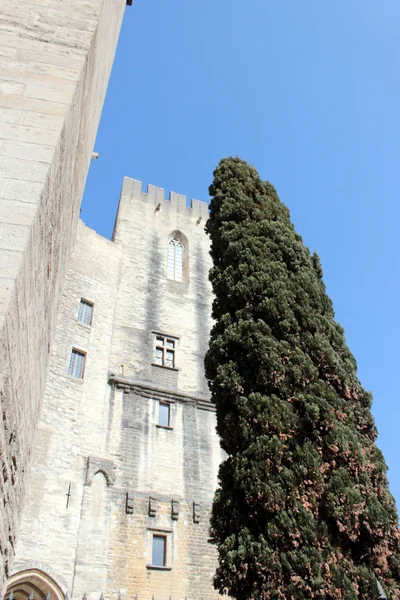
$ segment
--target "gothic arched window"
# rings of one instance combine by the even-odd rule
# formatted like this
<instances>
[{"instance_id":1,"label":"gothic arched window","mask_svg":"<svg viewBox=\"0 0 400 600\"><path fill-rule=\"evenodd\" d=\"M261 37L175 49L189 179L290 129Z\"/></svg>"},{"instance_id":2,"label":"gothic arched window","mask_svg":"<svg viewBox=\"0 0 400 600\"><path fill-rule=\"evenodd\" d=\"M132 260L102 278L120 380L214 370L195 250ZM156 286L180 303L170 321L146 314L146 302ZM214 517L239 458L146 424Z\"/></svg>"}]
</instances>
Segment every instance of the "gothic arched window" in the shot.
<instances>
[{"instance_id":1,"label":"gothic arched window","mask_svg":"<svg viewBox=\"0 0 400 600\"><path fill-rule=\"evenodd\" d=\"M184 248L182 242L175 236L169 239L168 248L168 278L176 281L183 282L183 258Z\"/></svg>"}]
</instances>

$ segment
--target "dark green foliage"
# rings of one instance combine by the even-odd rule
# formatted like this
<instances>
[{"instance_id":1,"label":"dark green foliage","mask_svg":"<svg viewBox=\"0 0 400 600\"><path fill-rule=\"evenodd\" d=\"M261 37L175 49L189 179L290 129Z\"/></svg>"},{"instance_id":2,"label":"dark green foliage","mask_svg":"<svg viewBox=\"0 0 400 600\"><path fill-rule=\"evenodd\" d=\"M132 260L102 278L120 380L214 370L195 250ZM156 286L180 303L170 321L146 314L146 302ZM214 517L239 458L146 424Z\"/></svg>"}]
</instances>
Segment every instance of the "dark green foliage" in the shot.
<instances>
[{"instance_id":1,"label":"dark green foliage","mask_svg":"<svg viewBox=\"0 0 400 600\"><path fill-rule=\"evenodd\" d=\"M213 266L210 276L215 296L213 315L215 320L205 364L213 400L217 408L217 429L228 458L220 467L220 486L215 495L211 524L211 536L219 551L219 566L215 581L216 588L238 599L337 600L371 600L376 597L375 575L390 598L400 600L399 573L400 557L396 507L388 489L384 459L375 444L376 430L370 410L371 398L358 382L355 360L346 345L343 330L335 321L331 302L325 290L319 256L310 254L291 224L288 210L280 201L273 187L260 179L255 169L239 159L228 158L221 161L215 171L210 191L212 198L207 229L211 237Z\"/></svg>"}]
</instances>

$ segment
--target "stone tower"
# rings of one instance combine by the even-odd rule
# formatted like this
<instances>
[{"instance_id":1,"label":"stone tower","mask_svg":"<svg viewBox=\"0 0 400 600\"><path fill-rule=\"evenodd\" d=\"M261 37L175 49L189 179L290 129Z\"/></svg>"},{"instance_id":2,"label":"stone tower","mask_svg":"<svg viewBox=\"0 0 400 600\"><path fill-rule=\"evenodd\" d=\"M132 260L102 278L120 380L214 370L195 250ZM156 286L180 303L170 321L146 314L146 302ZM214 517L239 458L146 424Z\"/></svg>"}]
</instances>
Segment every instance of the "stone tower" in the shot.
<instances>
[{"instance_id":1,"label":"stone tower","mask_svg":"<svg viewBox=\"0 0 400 600\"><path fill-rule=\"evenodd\" d=\"M0 7L0 305L0 598L5 577L10 573L15 546L19 508L23 495L33 441L40 412L51 347L55 331L60 300L79 216L79 208L123 15L126 0L2 0Z\"/></svg>"},{"instance_id":2,"label":"stone tower","mask_svg":"<svg viewBox=\"0 0 400 600\"><path fill-rule=\"evenodd\" d=\"M65 593L79 600L86 591L89 599L97 600L103 591L108 598L117 598L119 592L128 598L167 600L218 597L212 586L217 554L208 541L209 514L221 452L215 429L215 415L202 369L211 323L211 289L207 278L210 265L209 243L203 228L208 215L207 203L192 200L190 209L184 196L173 193L165 200L163 190L150 185L145 194L140 182L125 177L112 241L102 238L80 222L65 285L39 425L35 441L13 571L7 586L17 600L23 600L33 583L41 599L51 588L53 597L61 599Z\"/></svg>"}]
</instances>

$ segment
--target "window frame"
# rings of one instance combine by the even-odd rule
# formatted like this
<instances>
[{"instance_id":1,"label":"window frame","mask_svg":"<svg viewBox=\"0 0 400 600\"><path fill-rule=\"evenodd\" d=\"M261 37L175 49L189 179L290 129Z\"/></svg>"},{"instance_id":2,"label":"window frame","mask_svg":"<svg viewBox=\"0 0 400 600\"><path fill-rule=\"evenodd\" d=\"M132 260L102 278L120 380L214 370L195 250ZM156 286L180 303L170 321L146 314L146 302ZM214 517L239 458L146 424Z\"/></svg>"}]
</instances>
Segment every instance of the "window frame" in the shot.
<instances>
[{"instance_id":1,"label":"window frame","mask_svg":"<svg viewBox=\"0 0 400 600\"><path fill-rule=\"evenodd\" d=\"M148 540L148 555L150 558L150 562L146 566L146 568L151 570L168 571L172 571L172 529L166 529L158 527L149 527L148 530L149 537ZM163 565L159 565L153 564L153 542L154 538L164 538L164 556Z\"/></svg>"},{"instance_id":2,"label":"window frame","mask_svg":"<svg viewBox=\"0 0 400 600\"><path fill-rule=\"evenodd\" d=\"M168 429L172 429L171 424L171 403L163 400L158 400L158 421L157 426L160 428ZM168 413L168 420L167 424L161 423L160 414L160 407L163 406L167 407Z\"/></svg>"},{"instance_id":3,"label":"window frame","mask_svg":"<svg viewBox=\"0 0 400 600\"><path fill-rule=\"evenodd\" d=\"M153 332L154 337L153 348L153 358L152 365L155 366L172 370L177 371L176 363L177 347L178 338L174 336ZM172 365L168 363L167 357L170 353L172 356ZM158 362L160 358L161 362Z\"/></svg>"},{"instance_id":4,"label":"window frame","mask_svg":"<svg viewBox=\"0 0 400 600\"><path fill-rule=\"evenodd\" d=\"M78 308L77 320L80 325L90 328L92 326L93 320L94 307L94 303L90 301L83 297L81 297ZM90 314L90 321L91 322L87 323L79 318L80 314L80 309L82 305L90 306L91 311Z\"/></svg>"},{"instance_id":5,"label":"window frame","mask_svg":"<svg viewBox=\"0 0 400 600\"><path fill-rule=\"evenodd\" d=\"M175 235L171 235L168 240L167 270L167 278L172 281L175 281L179 283L184 283L184 258L185 248L183 242ZM178 247L179 249L180 257L179 261L177 260L178 254Z\"/></svg>"},{"instance_id":6,"label":"window frame","mask_svg":"<svg viewBox=\"0 0 400 600\"><path fill-rule=\"evenodd\" d=\"M83 381L85 372L86 364L87 353L79 348L73 347L70 352L69 356L69 360L67 370L68 377L72 378L75 380ZM83 358L82 370L80 376L76 375L76 361L74 365L72 373L71 370L72 357L77 355Z\"/></svg>"},{"instance_id":7,"label":"window frame","mask_svg":"<svg viewBox=\"0 0 400 600\"><path fill-rule=\"evenodd\" d=\"M170 232L166 240L166 270L165 272L167 281L171 290L179 291L182 285L187 286L189 283L190 275L189 262L190 264L189 247L189 241L186 235L181 231L177 229Z\"/></svg>"}]
</instances>

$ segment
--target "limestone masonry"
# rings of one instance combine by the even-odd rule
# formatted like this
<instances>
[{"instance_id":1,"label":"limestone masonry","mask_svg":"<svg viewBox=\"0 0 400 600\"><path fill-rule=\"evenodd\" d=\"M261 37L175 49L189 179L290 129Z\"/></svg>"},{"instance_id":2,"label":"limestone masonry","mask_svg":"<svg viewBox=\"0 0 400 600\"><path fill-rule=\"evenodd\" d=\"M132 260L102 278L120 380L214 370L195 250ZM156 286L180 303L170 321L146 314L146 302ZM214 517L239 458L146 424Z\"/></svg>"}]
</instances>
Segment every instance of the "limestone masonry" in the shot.
<instances>
[{"instance_id":1,"label":"limestone masonry","mask_svg":"<svg viewBox=\"0 0 400 600\"><path fill-rule=\"evenodd\" d=\"M204 226L208 213L206 203L193 200L189 209L183 196L174 193L165 201L163 190L150 185L144 194L138 181L125 178L112 242L101 237L78 220L80 204L124 11L127 0L0 0L0 600L5 592L16 600L38 599L64 600L66 594L75 599L98 600L102 592L109 599L118 597L143 600L216 599L212 584L216 563L215 549L208 543L209 514L221 452L215 430L215 415L204 378L203 363L211 321L211 291L207 277L210 261Z\"/></svg>"},{"instance_id":2,"label":"limestone masonry","mask_svg":"<svg viewBox=\"0 0 400 600\"><path fill-rule=\"evenodd\" d=\"M0 597L5 577L10 575L15 547L19 508L23 496L33 441L40 412L49 359L68 262L76 231L82 194L121 24L126 0L0 0L0 511Z\"/></svg>"},{"instance_id":3,"label":"limestone masonry","mask_svg":"<svg viewBox=\"0 0 400 600\"><path fill-rule=\"evenodd\" d=\"M216 551L208 542L210 508L222 454L215 428L215 415L204 376L203 361L211 325L211 288L207 278L210 266L209 241L203 230L208 214L207 203L193 200L189 209L185 197L174 193L165 201L163 190L150 185L144 194L140 182L125 177L112 241L103 238L80 222L62 296L41 414L34 445L13 566L8 578L8 592L12 591L16 600L26 598L34 585L37 597L44 599L50 588L52 597L61 600L67 592L71 598L98 600L102 591L107 599L123 597L142 600L214 599L219 597L211 584L216 565Z\"/></svg>"}]
</instances>

